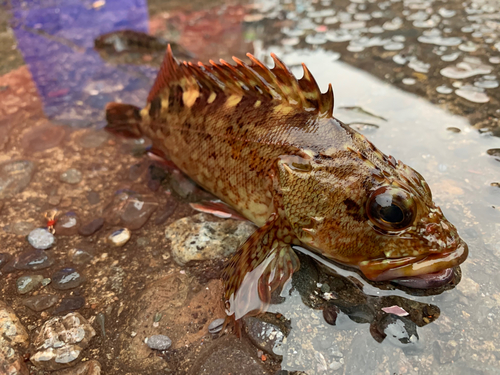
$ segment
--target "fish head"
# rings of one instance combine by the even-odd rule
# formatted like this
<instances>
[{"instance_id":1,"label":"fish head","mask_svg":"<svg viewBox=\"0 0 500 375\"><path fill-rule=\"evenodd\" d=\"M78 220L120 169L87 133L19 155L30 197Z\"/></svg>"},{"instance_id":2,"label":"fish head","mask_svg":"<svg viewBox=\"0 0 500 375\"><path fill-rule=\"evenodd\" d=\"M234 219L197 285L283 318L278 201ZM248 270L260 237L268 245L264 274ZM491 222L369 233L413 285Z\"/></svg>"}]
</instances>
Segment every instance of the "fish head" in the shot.
<instances>
[{"instance_id":1,"label":"fish head","mask_svg":"<svg viewBox=\"0 0 500 375\"><path fill-rule=\"evenodd\" d=\"M390 168L382 170L369 160L358 160L345 153L332 158L318 157L299 160L281 159L280 177L285 214L296 235L302 243L326 257L357 268L369 279L375 281L391 281L414 288L430 288L448 283L453 278L453 268L463 262L468 254L467 244L461 239L455 227L447 220L439 207L433 202L431 190L422 176L410 167L389 157Z\"/></svg>"}]
</instances>

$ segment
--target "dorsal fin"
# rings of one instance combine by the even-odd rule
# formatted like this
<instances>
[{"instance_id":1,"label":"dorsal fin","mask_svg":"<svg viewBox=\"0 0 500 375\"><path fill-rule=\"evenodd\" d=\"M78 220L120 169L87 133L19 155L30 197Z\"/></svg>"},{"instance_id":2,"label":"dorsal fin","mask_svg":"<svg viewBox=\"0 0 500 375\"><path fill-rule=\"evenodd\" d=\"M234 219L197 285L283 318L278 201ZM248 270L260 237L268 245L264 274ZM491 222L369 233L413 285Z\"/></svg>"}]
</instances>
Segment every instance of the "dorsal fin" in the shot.
<instances>
[{"instance_id":1,"label":"dorsal fin","mask_svg":"<svg viewBox=\"0 0 500 375\"><path fill-rule=\"evenodd\" d=\"M233 56L236 66L222 60L218 63L211 60L209 64L180 63L173 55L169 45L163 62L155 82L148 96L148 102L152 101L162 90L172 85L189 86L196 86L211 92L223 92L229 95L252 96L262 98L262 100L273 100L284 101L310 112L315 112L324 117L332 117L334 104L332 88L330 84L326 93L321 93L319 87L307 67L303 63L304 76L298 81L284 63L275 55L271 53L275 66L271 69L267 68L264 64L252 55L247 54L251 61L250 65Z\"/></svg>"}]
</instances>

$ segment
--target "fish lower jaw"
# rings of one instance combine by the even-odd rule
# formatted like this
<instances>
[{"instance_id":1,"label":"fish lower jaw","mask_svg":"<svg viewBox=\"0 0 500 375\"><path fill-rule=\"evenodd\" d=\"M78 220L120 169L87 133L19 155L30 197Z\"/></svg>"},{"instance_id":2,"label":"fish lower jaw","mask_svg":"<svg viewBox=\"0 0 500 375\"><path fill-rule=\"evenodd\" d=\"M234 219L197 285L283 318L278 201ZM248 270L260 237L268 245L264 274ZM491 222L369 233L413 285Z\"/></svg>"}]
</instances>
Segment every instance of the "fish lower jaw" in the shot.
<instances>
[{"instance_id":1,"label":"fish lower jaw","mask_svg":"<svg viewBox=\"0 0 500 375\"><path fill-rule=\"evenodd\" d=\"M453 275L453 268L464 262L468 255L468 246L462 241L454 251L441 253L433 253L424 257L406 257L399 260L392 260L388 261L382 260L367 261L359 263L359 268L367 278L373 281L391 281L403 285L416 288L430 288L445 284L450 281Z\"/></svg>"}]
</instances>

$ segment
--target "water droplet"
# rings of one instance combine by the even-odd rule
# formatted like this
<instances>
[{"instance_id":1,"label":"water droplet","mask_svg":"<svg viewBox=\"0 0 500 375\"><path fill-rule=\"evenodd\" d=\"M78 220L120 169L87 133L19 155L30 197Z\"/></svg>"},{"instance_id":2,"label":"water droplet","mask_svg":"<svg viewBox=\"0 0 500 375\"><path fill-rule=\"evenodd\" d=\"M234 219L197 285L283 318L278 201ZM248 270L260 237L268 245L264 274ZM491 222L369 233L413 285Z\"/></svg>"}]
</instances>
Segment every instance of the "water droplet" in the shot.
<instances>
[{"instance_id":1,"label":"water droplet","mask_svg":"<svg viewBox=\"0 0 500 375\"><path fill-rule=\"evenodd\" d=\"M326 43L327 39L324 34L309 34L305 39L306 43L314 45L318 45Z\"/></svg>"},{"instance_id":2,"label":"water droplet","mask_svg":"<svg viewBox=\"0 0 500 375\"><path fill-rule=\"evenodd\" d=\"M473 86L466 85L456 90L455 93L459 96L469 101L476 103L485 103L489 101L490 99L484 92L478 91L479 89Z\"/></svg>"},{"instance_id":3,"label":"water droplet","mask_svg":"<svg viewBox=\"0 0 500 375\"><path fill-rule=\"evenodd\" d=\"M407 62L408 61L407 58L399 54L393 56L393 61L397 64L401 65L405 65Z\"/></svg>"},{"instance_id":4,"label":"water droplet","mask_svg":"<svg viewBox=\"0 0 500 375\"><path fill-rule=\"evenodd\" d=\"M492 80L488 80L483 77L484 78L477 80L479 81L474 82L474 86L481 88L488 89L490 89L497 88L499 85L498 81Z\"/></svg>"},{"instance_id":5,"label":"water droplet","mask_svg":"<svg viewBox=\"0 0 500 375\"><path fill-rule=\"evenodd\" d=\"M442 75L448 78L461 79L471 77L475 75L484 74L488 74L492 72L492 67L486 64L482 64L480 59L476 58L468 57L463 59L465 60L459 63L454 66L450 66L442 69L440 72Z\"/></svg>"},{"instance_id":6,"label":"water droplet","mask_svg":"<svg viewBox=\"0 0 500 375\"><path fill-rule=\"evenodd\" d=\"M460 44L458 48L462 51L467 52L472 52L476 51L478 47L477 46L476 44L470 41L467 42L462 44Z\"/></svg>"},{"instance_id":7,"label":"water droplet","mask_svg":"<svg viewBox=\"0 0 500 375\"><path fill-rule=\"evenodd\" d=\"M404 48L404 44L402 43L396 42L392 42L384 45L384 49L389 51L400 50Z\"/></svg>"},{"instance_id":8,"label":"water droplet","mask_svg":"<svg viewBox=\"0 0 500 375\"><path fill-rule=\"evenodd\" d=\"M492 64L500 64L500 56L493 56L489 58L489 62Z\"/></svg>"},{"instance_id":9,"label":"water droplet","mask_svg":"<svg viewBox=\"0 0 500 375\"><path fill-rule=\"evenodd\" d=\"M441 85L443 86L438 86L436 89L437 92L441 94L449 94L453 92L453 89L445 85Z\"/></svg>"},{"instance_id":10,"label":"water droplet","mask_svg":"<svg viewBox=\"0 0 500 375\"><path fill-rule=\"evenodd\" d=\"M438 11L439 15L444 18L450 18L454 16L455 16L456 12L455 10L449 10L445 8L440 8Z\"/></svg>"},{"instance_id":11,"label":"water droplet","mask_svg":"<svg viewBox=\"0 0 500 375\"><path fill-rule=\"evenodd\" d=\"M417 81L413 78L404 78L402 81L403 84L408 85L414 85L416 82Z\"/></svg>"},{"instance_id":12,"label":"water droplet","mask_svg":"<svg viewBox=\"0 0 500 375\"><path fill-rule=\"evenodd\" d=\"M459 57L461 53L459 52L455 52L450 54L441 56L441 60L444 61L450 62L454 61Z\"/></svg>"},{"instance_id":13,"label":"water droplet","mask_svg":"<svg viewBox=\"0 0 500 375\"><path fill-rule=\"evenodd\" d=\"M409 62L408 67L409 67L417 72L424 73L428 73L430 66L430 64L429 63L425 63L415 58Z\"/></svg>"},{"instance_id":14,"label":"water droplet","mask_svg":"<svg viewBox=\"0 0 500 375\"><path fill-rule=\"evenodd\" d=\"M382 27L386 30L396 30L400 28L402 26L403 22L401 18L397 17L394 18L394 19L385 22Z\"/></svg>"}]
</instances>

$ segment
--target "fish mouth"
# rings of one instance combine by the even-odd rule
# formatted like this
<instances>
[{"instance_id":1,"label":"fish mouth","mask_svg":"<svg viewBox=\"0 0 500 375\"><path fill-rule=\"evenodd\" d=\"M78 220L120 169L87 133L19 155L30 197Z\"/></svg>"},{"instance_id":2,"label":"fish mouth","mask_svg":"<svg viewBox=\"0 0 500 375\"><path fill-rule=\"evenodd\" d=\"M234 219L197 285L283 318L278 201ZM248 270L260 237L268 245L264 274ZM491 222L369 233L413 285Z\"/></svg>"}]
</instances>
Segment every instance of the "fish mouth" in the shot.
<instances>
[{"instance_id":1,"label":"fish mouth","mask_svg":"<svg viewBox=\"0 0 500 375\"><path fill-rule=\"evenodd\" d=\"M457 247L452 251L447 251L412 257L406 257L394 259L377 259L360 262L359 268L367 278L373 281L391 281L404 286L421 289L428 289L444 285L451 281L453 277L453 268L464 262L468 255L468 245L461 240Z\"/></svg>"}]
</instances>

